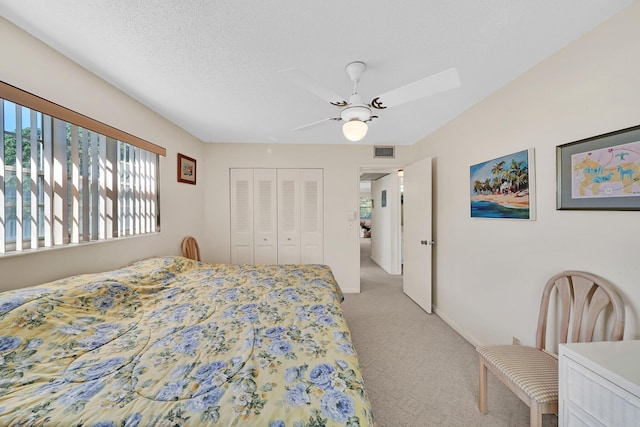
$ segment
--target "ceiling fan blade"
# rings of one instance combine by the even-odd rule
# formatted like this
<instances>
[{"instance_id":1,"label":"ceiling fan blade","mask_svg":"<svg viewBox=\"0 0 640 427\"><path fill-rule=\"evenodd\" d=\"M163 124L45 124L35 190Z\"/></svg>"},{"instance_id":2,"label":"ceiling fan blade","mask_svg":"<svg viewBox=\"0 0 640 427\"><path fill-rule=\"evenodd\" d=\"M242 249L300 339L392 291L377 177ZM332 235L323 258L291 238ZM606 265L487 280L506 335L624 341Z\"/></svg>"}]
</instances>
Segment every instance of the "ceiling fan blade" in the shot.
<instances>
[{"instance_id":1,"label":"ceiling fan blade","mask_svg":"<svg viewBox=\"0 0 640 427\"><path fill-rule=\"evenodd\" d=\"M331 121L339 121L342 119L339 117L335 117L333 118L329 118L325 119L312 123L295 128L291 129L291 131L295 131L304 130L316 127L322 125Z\"/></svg>"},{"instance_id":2,"label":"ceiling fan blade","mask_svg":"<svg viewBox=\"0 0 640 427\"><path fill-rule=\"evenodd\" d=\"M326 88L312 78L306 73L295 67L291 67L279 71L295 84L335 106L346 106L348 102L331 90Z\"/></svg>"},{"instance_id":3,"label":"ceiling fan blade","mask_svg":"<svg viewBox=\"0 0 640 427\"><path fill-rule=\"evenodd\" d=\"M421 98L429 96L459 87L461 84L459 76L456 68L451 68L396 89L387 92L375 98L371 102L371 106L378 109L383 109L388 107L392 107L417 100Z\"/></svg>"}]
</instances>

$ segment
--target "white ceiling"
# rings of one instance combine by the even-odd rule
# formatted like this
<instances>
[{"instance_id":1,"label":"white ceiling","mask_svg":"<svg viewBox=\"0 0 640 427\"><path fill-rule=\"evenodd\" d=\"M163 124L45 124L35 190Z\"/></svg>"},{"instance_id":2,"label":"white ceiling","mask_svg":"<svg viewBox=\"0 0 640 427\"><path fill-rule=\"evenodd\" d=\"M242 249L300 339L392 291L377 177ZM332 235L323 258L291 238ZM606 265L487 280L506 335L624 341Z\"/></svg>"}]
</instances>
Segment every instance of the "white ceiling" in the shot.
<instances>
[{"instance_id":1,"label":"white ceiling","mask_svg":"<svg viewBox=\"0 0 640 427\"><path fill-rule=\"evenodd\" d=\"M338 109L294 85L277 71L289 67L298 67L326 87L347 98L353 87L343 67L356 59L369 65L358 87L364 100L449 68L457 67L462 83L460 88L376 113L380 117L371 123L368 135L358 144L411 145L633 2L629 0L473 0L444 1L426 0L389 1L385 0L278 0L0 0L1 15L205 142L309 143L348 143L341 133L341 122L330 122L320 127L292 133L290 129L340 114Z\"/></svg>"}]
</instances>

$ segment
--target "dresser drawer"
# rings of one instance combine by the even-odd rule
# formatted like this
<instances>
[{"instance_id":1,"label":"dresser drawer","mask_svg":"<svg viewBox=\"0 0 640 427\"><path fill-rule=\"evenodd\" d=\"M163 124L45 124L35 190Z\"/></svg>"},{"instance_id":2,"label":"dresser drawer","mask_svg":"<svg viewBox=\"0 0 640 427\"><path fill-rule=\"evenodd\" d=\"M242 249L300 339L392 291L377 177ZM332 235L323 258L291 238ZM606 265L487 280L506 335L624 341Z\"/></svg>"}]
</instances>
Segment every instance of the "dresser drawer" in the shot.
<instances>
[{"instance_id":1,"label":"dresser drawer","mask_svg":"<svg viewBox=\"0 0 640 427\"><path fill-rule=\"evenodd\" d=\"M638 342L620 343L609 343L569 344L561 346L559 362L559 426L640 427L640 397L638 393L636 374L640 371L638 352Z\"/></svg>"},{"instance_id":2,"label":"dresser drawer","mask_svg":"<svg viewBox=\"0 0 640 427\"><path fill-rule=\"evenodd\" d=\"M584 416L586 424L577 423L576 425L615 426L640 426L640 399L608 380L595 373L589 369L569 359L566 364L567 374L567 389L566 400L569 404L567 409L575 412L577 407Z\"/></svg>"}]
</instances>

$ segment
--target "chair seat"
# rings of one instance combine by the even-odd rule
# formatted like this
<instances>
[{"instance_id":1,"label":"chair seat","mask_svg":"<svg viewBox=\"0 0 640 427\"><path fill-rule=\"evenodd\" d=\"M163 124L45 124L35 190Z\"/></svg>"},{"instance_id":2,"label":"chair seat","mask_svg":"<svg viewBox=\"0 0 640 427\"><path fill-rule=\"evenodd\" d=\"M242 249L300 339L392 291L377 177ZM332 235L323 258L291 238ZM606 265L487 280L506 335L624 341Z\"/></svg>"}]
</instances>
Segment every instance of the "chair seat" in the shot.
<instances>
[{"instance_id":1,"label":"chair seat","mask_svg":"<svg viewBox=\"0 0 640 427\"><path fill-rule=\"evenodd\" d=\"M500 346L492 346L478 347L477 350L487 363L496 369L538 403L548 403L558 401L558 362L556 358L545 352L533 347L514 345L504 345Z\"/></svg>"}]
</instances>

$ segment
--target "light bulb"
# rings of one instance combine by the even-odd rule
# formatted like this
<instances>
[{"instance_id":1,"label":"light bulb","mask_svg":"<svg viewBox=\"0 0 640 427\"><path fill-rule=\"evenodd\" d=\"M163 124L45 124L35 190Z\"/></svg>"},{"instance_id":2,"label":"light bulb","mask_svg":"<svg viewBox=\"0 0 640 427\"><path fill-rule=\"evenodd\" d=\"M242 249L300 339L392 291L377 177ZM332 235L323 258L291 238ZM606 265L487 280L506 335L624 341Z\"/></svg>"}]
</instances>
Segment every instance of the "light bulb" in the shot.
<instances>
[{"instance_id":1,"label":"light bulb","mask_svg":"<svg viewBox=\"0 0 640 427\"><path fill-rule=\"evenodd\" d=\"M353 119L343 124L343 133L346 138L351 141L358 141L364 138L368 130L367 124L357 119Z\"/></svg>"}]
</instances>

